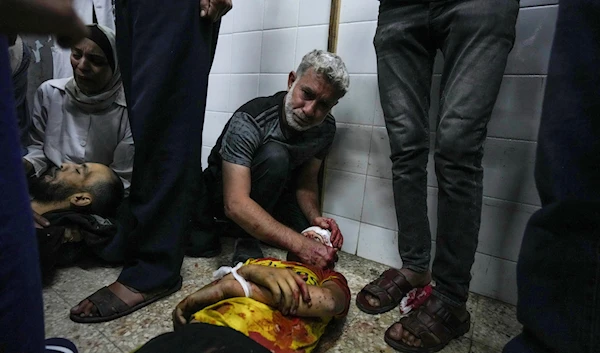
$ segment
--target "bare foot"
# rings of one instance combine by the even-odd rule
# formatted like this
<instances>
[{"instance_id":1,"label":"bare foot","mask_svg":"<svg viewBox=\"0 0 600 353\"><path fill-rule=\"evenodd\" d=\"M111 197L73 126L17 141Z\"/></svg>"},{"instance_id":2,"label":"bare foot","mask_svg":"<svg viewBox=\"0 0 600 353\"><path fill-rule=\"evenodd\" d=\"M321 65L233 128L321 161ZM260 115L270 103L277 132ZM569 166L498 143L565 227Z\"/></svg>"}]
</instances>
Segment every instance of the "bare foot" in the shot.
<instances>
[{"instance_id":1,"label":"bare foot","mask_svg":"<svg viewBox=\"0 0 600 353\"><path fill-rule=\"evenodd\" d=\"M411 334L408 330L404 330L401 324L397 322L393 324L389 330L389 336L396 341L402 341L404 344L415 347L421 347L421 340Z\"/></svg>"},{"instance_id":2,"label":"bare foot","mask_svg":"<svg viewBox=\"0 0 600 353\"><path fill-rule=\"evenodd\" d=\"M423 287L431 282L431 272L429 271L423 273L419 273L405 268L399 270L406 278L409 283L414 287ZM378 298L367 293L365 293L365 298L370 306L377 308L380 306L380 302Z\"/></svg>"},{"instance_id":3,"label":"bare foot","mask_svg":"<svg viewBox=\"0 0 600 353\"><path fill-rule=\"evenodd\" d=\"M115 295L130 307L134 306L144 301L144 296L140 293L134 292L124 285L118 282L115 282L108 286L108 287ZM78 315L82 317L99 316L98 310L92 302L87 299L85 299L77 305L71 309L71 314Z\"/></svg>"}]
</instances>

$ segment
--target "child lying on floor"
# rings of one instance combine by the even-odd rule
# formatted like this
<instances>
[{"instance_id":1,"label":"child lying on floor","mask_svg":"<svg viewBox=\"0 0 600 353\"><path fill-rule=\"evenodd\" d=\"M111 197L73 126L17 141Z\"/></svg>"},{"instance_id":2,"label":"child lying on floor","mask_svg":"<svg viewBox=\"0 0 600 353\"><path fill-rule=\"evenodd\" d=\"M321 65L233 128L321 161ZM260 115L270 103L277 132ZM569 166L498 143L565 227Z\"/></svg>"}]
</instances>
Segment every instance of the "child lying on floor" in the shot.
<instances>
[{"instance_id":1,"label":"child lying on floor","mask_svg":"<svg viewBox=\"0 0 600 353\"><path fill-rule=\"evenodd\" d=\"M152 340L140 349L137 353L173 352L311 352L316 346L331 319L343 317L347 314L350 301L350 291L343 275L330 269L321 270L293 261L284 261L271 258L249 260L233 268L223 267L216 271L213 276L220 278L187 297L178 304L173 313L175 332L164 334ZM327 233L312 227L302 233L325 244L330 244Z\"/></svg>"}]
</instances>

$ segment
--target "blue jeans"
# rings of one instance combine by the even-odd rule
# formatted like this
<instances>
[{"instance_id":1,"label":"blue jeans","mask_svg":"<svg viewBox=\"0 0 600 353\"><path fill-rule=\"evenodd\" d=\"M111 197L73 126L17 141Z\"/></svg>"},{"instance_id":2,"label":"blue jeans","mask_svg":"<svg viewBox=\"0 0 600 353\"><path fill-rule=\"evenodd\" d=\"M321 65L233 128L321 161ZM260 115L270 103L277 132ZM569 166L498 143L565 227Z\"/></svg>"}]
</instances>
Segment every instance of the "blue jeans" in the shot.
<instances>
[{"instance_id":1,"label":"blue jeans","mask_svg":"<svg viewBox=\"0 0 600 353\"><path fill-rule=\"evenodd\" d=\"M10 72L6 38L0 34L0 161L0 242L0 352L38 353L43 351L44 325L41 280L37 240L35 235L24 170L21 159L21 154Z\"/></svg>"},{"instance_id":2,"label":"blue jeans","mask_svg":"<svg viewBox=\"0 0 600 353\"><path fill-rule=\"evenodd\" d=\"M535 177L543 207L532 216L525 231L517 268L518 298L517 315L524 328L524 332L504 347L504 353L538 352L583 353L600 352L600 68L600 2L589 0L570 0L561 2L551 56L538 142Z\"/></svg>"},{"instance_id":3,"label":"blue jeans","mask_svg":"<svg viewBox=\"0 0 600 353\"><path fill-rule=\"evenodd\" d=\"M439 187L438 202L438 226L436 243L437 249L432 271L433 277L437 283L436 294L447 303L457 306L466 303L472 265L477 245L481 214L483 170L481 164L488 123L501 83L508 55L513 45L519 5L518 0L478 0L411 2L391 0L381 0L378 23L374 43L377 56L379 91L391 148L394 198L398 224L398 246L404 267L417 272L427 272L430 263L431 235L427 212L427 165L429 149L429 112L432 74L436 50L441 49L445 60L441 84L440 112L436 122L437 128L434 156L436 173Z\"/></svg>"}]
</instances>

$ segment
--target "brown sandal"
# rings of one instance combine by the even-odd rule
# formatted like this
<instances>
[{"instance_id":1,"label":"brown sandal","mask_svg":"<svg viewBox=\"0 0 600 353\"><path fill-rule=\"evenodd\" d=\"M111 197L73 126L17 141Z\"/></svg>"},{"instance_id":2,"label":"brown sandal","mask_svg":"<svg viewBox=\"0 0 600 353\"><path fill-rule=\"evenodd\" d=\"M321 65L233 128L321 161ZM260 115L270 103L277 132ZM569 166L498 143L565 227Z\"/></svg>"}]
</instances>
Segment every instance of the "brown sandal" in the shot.
<instances>
[{"instance_id":1,"label":"brown sandal","mask_svg":"<svg viewBox=\"0 0 600 353\"><path fill-rule=\"evenodd\" d=\"M437 352L444 348L450 341L463 335L469 331L470 327L470 314L464 307L455 309L443 302L438 298L432 295L421 307L399 321L403 328L421 340L421 347L416 347L407 345L400 340L396 340L389 335L393 325L385 332L384 338L387 344L400 352L413 353L430 353Z\"/></svg>"},{"instance_id":2,"label":"brown sandal","mask_svg":"<svg viewBox=\"0 0 600 353\"><path fill-rule=\"evenodd\" d=\"M399 270L391 268L385 271L375 280L366 285L357 295L356 302L357 307L362 311L369 314L379 314L384 313L398 306L402 299L408 292L414 288ZM376 307L369 304L366 298L367 293L379 299L380 305Z\"/></svg>"},{"instance_id":3,"label":"brown sandal","mask_svg":"<svg viewBox=\"0 0 600 353\"><path fill-rule=\"evenodd\" d=\"M114 320L127 315L176 292L182 288L182 279L180 275L178 282L173 287L164 289L159 289L151 292L144 295L144 300L136 305L132 306L128 305L119 298L107 287L103 287L88 297L87 299L94 304L98 311L98 315L90 316L81 316L70 313L70 319L75 322L80 323L100 323Z\"/></svg>"}]
</instances>

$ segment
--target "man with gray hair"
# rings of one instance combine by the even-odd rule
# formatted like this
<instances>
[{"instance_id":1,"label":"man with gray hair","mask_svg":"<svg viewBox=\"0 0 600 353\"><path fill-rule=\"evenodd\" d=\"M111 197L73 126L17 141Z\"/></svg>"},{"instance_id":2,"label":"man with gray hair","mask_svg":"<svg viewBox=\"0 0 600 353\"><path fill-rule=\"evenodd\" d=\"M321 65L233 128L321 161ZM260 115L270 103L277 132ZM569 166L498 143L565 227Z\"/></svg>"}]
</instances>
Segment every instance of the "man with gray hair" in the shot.
<instances>
[{"instance_id":1,"label":"man with gray hair","mask_svg":"<svg viewBox=\"0 0 600 353\"><path fill-rule=\"evenodd\" d=\"M323 217L319 205L318 175L324 158L332 145L336 129L335 120L330 111L347 92L349 85L349 77L343 61L334 54L320 50L313 50L304 56L296 72L292 71L288 76L288 90L276 93L272 96L255 98L241 106L230 119L209 156L207 169L203 173L205 187L200 192L199 203L192 221L187 254L191 256L208 257L217 255L221 249L219 238L221 234L237 237L232 262L236 264L251 258L264 257L258 242L262 241L288 250L304 263L324 268L332 265L344 240L334 219ZM320 226L331 231L332 248L303 237L299 232L310 225Z\"/></svg>"}]
</instances>

